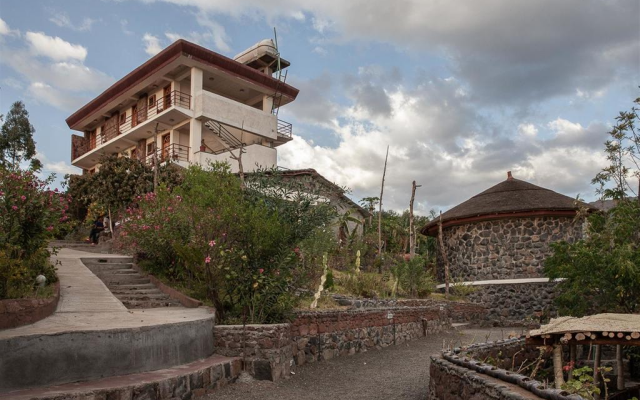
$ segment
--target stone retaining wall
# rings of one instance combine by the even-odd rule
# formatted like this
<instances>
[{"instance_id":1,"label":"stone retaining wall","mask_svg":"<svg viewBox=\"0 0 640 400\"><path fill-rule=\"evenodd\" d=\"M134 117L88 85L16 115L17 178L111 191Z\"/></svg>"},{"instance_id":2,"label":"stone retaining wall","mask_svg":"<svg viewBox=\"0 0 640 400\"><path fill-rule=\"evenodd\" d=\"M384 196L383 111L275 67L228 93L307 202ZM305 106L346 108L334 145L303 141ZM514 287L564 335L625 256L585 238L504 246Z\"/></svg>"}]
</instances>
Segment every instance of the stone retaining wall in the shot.
<instances>
[{"instance_id":1,"label":"stone retaining wall","mask_svg":"<svg viewBox=\"0 0 640 400\"><path fill-rule=\"evenodd\" d=\"M56 309L60 295L60 290L59 281L54 284L54 295L48 298L38 299L12 299L0 300L0 329L7 329L34 323L51 315Z\"/></svg>"},{"instance_id":2,"label":"stone retaining wall","mask_svg":"<svg viewBox=\"0 0 640 400\"><path fill-rule=\"evenodd\" d=\"M487 309L485 322L497 326L516 326L532 324L539 324L539 316L556 317L556 308L553 302L556 296L554 289L558 283L552 282L543 283L527 283L484 285L474 286L475 291L466 298L471 302L485 305Z\"/></svg>"},{"instance_id":3,"label":"stone retaining wall","mask_svg":"<svg viewBox=\"0 0 640 400\"><path fill-rule=\"evenodd\" d=\"M295 321L287 324L257 325L248 325L245 331L241 325L216 325L214 329L215 352L226 356L241 357L246 353L246 368L256 379L275 380L287 377L296 367L305 363L319 361L402 343L423 336L439 332L450 327L451 315L456 315L460 318L472 319L486 312L482 306L466 303L442 302L435 305L412 307L399 307L353 310L333 310L306 312L298 312ZM243 349L243 338L247 339Z\"/></svg>"}]
</instances>

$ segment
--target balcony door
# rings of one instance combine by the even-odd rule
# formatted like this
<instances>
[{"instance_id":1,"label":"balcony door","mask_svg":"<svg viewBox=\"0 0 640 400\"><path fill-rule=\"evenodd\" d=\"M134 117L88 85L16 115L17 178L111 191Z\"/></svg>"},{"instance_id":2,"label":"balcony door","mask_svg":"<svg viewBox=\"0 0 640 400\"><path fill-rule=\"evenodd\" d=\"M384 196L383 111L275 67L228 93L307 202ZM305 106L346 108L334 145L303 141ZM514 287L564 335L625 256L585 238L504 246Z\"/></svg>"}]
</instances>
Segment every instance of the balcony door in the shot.
<instances>
[{"instance_id":1,"label":"balcony door","mask_svg":"<svg viewBox=\"0 0 640 400\"><path fill-rule=\"evenodd\" d=\"M164 88L163 93L164 105L164 109L166 109L170 107L172 102L171 95L171 85L169 85Z\"/></svg>"},{"instance_id":2,"label":"balcony door","mask_svg":"<svg viewBox=\"0 0 640 400\"><path fill-rule=\"evenodd\" d=\"M168 160L169 156L170 148L170 134L165 134L162 138L162 161L164 161Z\"/></svg>"},{"instance_id":3,"label":"balcony door","mask_svg":"<svg viewBox=\"0 0 640 400\"><path fill-rule=\"evenodd\" d=\"M137 104L132 106L132 113L131 118L132 118L131 122L131 126L134 127L138 124L138 108Z\"/></svg>"}]
</instances>

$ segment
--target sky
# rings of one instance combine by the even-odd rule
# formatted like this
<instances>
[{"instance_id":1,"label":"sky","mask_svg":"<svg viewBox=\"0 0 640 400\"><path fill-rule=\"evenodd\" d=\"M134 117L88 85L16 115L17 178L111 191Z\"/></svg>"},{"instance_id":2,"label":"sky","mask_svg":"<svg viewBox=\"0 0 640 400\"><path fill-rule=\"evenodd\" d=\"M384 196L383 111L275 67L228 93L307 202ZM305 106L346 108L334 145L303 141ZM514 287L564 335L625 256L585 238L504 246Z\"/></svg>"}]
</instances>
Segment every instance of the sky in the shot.
<instances>
[{"instance_id":1,"label":"sky","mask_svg":"<svg viewBox=\"0 0 640 400\"><path fill-rule=\"evenodd\" d=\"M6 114L15 100L24 101L35 129L38 155L47 173L78 173L70 164L70 131L64 120L73 112L179 37L231 57L262 39L271 38L276 27L281 55L291 62L287 82L301 90L297 100L281 108L279 117L294 124L294 140L278 148L278 164L290 168L313 168L332 181L351 189L353 199L379 195L386 148L390 146L383 207L400 211L408 207L412 181L419 183L415 206L418 213L427 214L431 209L443 211L506 179L507 170L519 178L573 197L596 200L591 180L607 162L602 145L619 112L630 109L640 93L640 0L347 0L94 0L18 1L0 0L0 113Z\"/></svg>"}]
</instances>

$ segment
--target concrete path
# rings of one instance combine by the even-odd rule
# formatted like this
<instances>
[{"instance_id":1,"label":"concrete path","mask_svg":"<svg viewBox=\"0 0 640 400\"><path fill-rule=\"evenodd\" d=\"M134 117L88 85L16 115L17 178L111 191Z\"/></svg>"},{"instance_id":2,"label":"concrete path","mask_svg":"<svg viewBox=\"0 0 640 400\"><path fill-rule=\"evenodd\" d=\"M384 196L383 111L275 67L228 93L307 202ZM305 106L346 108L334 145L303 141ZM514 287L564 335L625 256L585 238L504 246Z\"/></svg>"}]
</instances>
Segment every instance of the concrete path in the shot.
<instances>
[{"instance_id":1,"label":"concrete path","mask_svg":"<svg viewBox=\"0 0 640 400\"><path fill-rule=\"evenodd\" d=\"M487 340L492 341L507 337L509 330L489 330L475 329L429 336L399 345L338 358L323 362L305 365L297 370L296 375L276 383L265 381L256 381L231 385L210 396L198 398L196 400L323 400L331 399L352 400L380 400L399 399L424 400L428 394L430 355L441 351L444 343L453 347Z\"/></svg>"},{"instance_id":2,"label":"concrete path","mask_svg":"<svg viewBox=\"0 0 640 400\"><path fill-rule=\"evenodd\" d=\"M62 262L57 266L60 283L61 297L56 311L51 316L33 324L12 329L0 330L0 339L6 339L21 336L52 334L64 332L87 331L142 327L146 326L190 321L211 318L211 311L205 308L162 308L138 310L128 310L111 292L99 278L95 275L82 263L81 258L126 258L126 256L111 254L98 254L76 250L62 248L52 260Z\"/></svg>"}]
</instances>

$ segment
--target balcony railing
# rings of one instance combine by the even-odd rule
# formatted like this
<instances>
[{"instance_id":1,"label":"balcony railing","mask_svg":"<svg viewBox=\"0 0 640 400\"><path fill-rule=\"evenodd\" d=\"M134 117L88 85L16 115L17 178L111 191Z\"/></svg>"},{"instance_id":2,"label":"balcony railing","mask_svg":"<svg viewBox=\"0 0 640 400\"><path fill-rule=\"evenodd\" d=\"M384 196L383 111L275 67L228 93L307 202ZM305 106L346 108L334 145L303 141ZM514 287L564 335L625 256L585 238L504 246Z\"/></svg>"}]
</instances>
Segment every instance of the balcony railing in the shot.
<instances>
[{"instance_id":1,"label":"balcony railing","mask_svg":"<svg viewBox=\"0 0 640 400\"><path fill-rule=\"evenodd\" d=\"M278 136L283 136L287 138L291 138L292 136L292 124L282 120L278 119L277 122L277 132Z\"/></svg>"},{"instance_id":2,"label":"balcony railing","mask_svg":"<svg viewBox=\"0 0 640 400\"><path fill-rule=\"evenodd\" d=\"M181 161L188 162L189 158L190 147L174 143L167 146L160 148L156 150L157 158L158 163L161 164L165 162L177 162ZM154 166L154 161L153 152L146 156L144 161L147 165Z\"/></svg>"},{"instance_id":3,"label":"balcony railing","mask_svg":"<svg viewBox=\"0 0 640 400\"><path fill-rule=\"evenodd\" d=\"M191 95L177 91L173 91L168 94L163 96L150 106L148 104L125 118L120 120L115 120L115 115L113 121L110 119L105 122L104 129L100 134L91 134L89 138L88 148L81 153L76 153L76 158L106 143L119 135L127 133L143 122L155 117L159 114L173 106L177 106L189 109L191 108Z\"/></svg>"}]
</instances>

